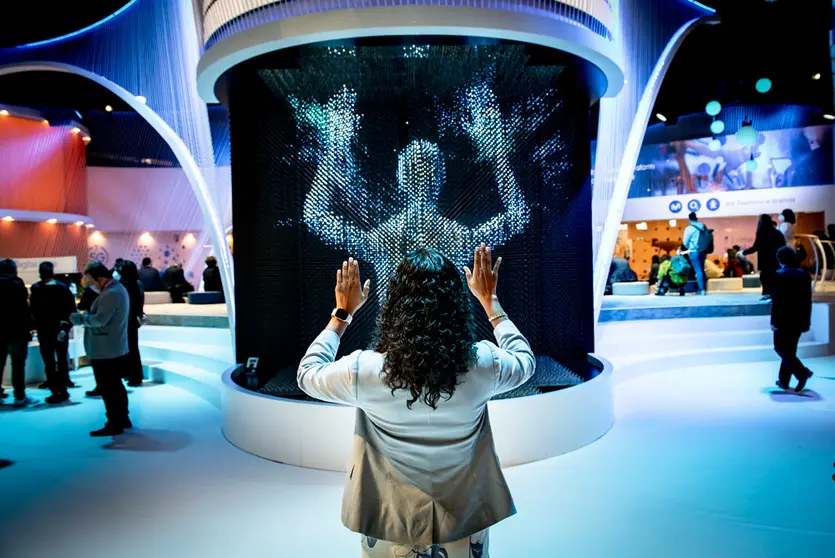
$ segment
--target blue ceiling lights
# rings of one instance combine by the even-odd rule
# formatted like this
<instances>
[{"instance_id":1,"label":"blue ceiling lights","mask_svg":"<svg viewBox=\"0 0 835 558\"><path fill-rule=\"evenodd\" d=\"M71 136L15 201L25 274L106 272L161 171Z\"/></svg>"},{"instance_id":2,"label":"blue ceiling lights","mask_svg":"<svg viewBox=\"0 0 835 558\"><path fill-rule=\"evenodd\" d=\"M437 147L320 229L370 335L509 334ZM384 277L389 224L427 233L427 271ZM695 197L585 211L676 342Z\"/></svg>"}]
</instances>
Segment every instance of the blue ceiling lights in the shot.
<instances>
[{"instance_id":1,"label":"blue ceiling lights","mask_svg":"<svg viewBox=\"0 0 835 558\"><path fill-rule=\"evenodd\" d=\"M81 29L56 37L39 41L16 46L12 48L18 49L36 47L63 41L78 36L104 24L120 15L137 2L137 0L130 0L129 2L108 16L96 22Z\"/></svg>"}]
</instances>

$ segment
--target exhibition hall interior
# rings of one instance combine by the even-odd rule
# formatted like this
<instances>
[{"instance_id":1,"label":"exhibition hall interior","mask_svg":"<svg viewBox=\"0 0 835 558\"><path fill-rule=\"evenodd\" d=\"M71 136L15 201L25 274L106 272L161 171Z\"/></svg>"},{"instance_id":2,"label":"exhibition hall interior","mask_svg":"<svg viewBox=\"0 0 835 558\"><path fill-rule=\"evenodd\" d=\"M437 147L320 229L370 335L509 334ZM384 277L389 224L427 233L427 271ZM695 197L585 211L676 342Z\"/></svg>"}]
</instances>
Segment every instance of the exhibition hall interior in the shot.
<instances>
[{"instance_id":1,"label":"exhibition hall interior","mask_svg":"<svg viewBox=\"0 0 835 558\"><path fill-rule=\"evenodd\" d=\"M22 4L0 20L0 554L10 558L283 557L546 558L835 557L835 3L827 0L340 0L104 0Z\"/></svg>"}]
</instances>

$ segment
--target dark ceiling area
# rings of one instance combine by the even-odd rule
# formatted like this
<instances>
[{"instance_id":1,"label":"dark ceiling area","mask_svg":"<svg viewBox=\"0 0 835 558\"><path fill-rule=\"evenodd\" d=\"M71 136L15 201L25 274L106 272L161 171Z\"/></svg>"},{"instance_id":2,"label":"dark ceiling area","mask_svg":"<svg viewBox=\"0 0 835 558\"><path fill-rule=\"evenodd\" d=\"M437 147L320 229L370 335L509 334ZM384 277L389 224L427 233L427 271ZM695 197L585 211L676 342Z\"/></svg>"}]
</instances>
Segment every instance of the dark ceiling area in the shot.
<instances>
[{"instance_id":1,"label":"dark ceiling area","mask_svg":"<svg viewBox=\"0 0 835 558\"><path fill-rule=\"evenodd\" d=\"M125 111L133 110L116 95L100 85L84 77L58 72L42 71L44 72L27 72L0 76L0 103L44 109L66 109L84 112L98 110L104 111L108 104L115 110Z\"/></svg>"},{"instance_id":2,"label":"dark ceiling area","mask_svg":"<svg viewBox=\"0 0 835 558\"><path fill-rule=\"evenodd\" d=\"M89 166L143 167L179 167L176 157L168 145L146 120L134 111L117 96L102 86L83 77L57 72L27 72L0 76L0 104L25 107L37 110L51 123L60 123L72 120L78 121L88 129L92 140L87 148L87 158ZM220 106L209 106L209 114L217 165L229 165L229 141L228 118L226 110ZM105 110L107 105L112 107L112 113Z\"/></svg>"},{"instance_id":3,"label":"dark ceiling area","mask_svg":"<svg viewBox=\"0 0 835 558\"><path fill-rule=\"evenodd\" d=\"M0 17L0 48L8 48L46 40L72 33L101 21L133 0L62 0L51 2L14 2L14 17L11 17L7 9L6 17ZM3 6L10 11L11 6Z\"/></svg>"},{"instance_id":4,"label":"dark ceiling area","mask_svg":"<svg viewBox=\"0 0 835 558\"><path fill-rule=\"evenodd\" d=\"M704 111L707 102L716 98L725 106L763 104L789 104L816 107L823 112L833 112L833 87L830 53L829 32L832 27L833 12L831 0L703 0L704 4L716 8L721 21L719 25L704 25L694 30L677 53L665 78L657 100L654 113L662 113L672 124L680 116ZM767 94L756 92L755 83L760 78L769 78L774 86ZM812 79L820 73L820 79Z\"/></svg>"}]
</instances>

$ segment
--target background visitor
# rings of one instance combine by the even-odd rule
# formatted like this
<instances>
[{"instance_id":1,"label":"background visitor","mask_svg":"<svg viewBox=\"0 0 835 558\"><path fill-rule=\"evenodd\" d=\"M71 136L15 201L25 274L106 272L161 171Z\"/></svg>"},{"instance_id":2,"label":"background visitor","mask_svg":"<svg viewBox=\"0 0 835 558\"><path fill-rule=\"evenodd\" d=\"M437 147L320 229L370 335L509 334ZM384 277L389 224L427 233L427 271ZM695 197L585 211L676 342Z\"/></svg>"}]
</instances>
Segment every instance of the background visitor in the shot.
<instances>
[{"instance_id":1,"label":"background visitor","mask_svg":"<svg viewBox=\"0 0 835 558\"><path fill-rule=\"evenodd\" d=\"M690 222L689 226L685 229L682 242L689 257L691 266L694 272L698 287L698 295L706 295L705 261L709 252L713 249L712 232L703 224L698 222L698 218L695 212L691 212L688 217Z\"/></svg>"},{"instance_id":2,"label":"background visitor","mask_svg":"<svg viewBox=\"0 0 835 558\"><path fill-rule=\"evenodd\" d=\"M121 378L125 363L125 357L128 353L128 323L130 311L130 300L127 290L120 282L112 279L112 272L99 262L92 262L86 267L84 279L88 287L100 293L87 314L74 313L71 317L73 325L80 325L89 330L84 338L85 351L91 362L97 386L105 403L107 422L103 428L90 432L92 437L112 436L119 435L132 426L128 416L128 396Z\"/></svg>"},{"instance_id":3,"label":"background visitor","mask_svg":"<svg viewBox=\"0 0 835 558\"><path fill-rule=\"evenodd\" d=\"M805 270L800 269L796 254L790 247L784 246L779 249L776 255L782 269L776 270L773 293L771 323L774 330L774 350L782 358L777 386L785 390L790 389L789 384L793 375L799 380L795 392L803 391L808 380L813 374L797 357L797 348L801 335L810 329L812 301L812 293L811 278Z\"/></svg>"},{"instance_id":4,"label":"background visitor","mask_svg":"<svg viewBox=\"0 0 835 558\"><path fill-rule=\"evenodd\" d=\"M138 330L144 317L144 291L138 275L138 271L134 262L128 260L123 263L120 281L128 292L130 303L130 314L128 322L128 347L129 351L126 360L124 374L130 387L138 387L142 385L144 376L138 344Z\"/></svg>"},{"instance_id":5,"label":"background visitor","mask_svg":"<svg viewBox=\"0 0 835 558\"><path fill-rule=\"evenodd\" d=\"M159 270L152 266L152 259L146 256L142 261L142 266L138 271L139 280L141 281L145 292L153 292L165 290L161 279Z\"/></svg>"},{"instance_id":6,"label":"background visitor","mask_svg":"<svg viewBox=\"0 0 835 558\"><path fill-rule=\"evenodd\" d=\"M75 300L70 290L64 283L56 281L54 275L54 265L50 262L42 262L39 266L40 281L31 287L31 309L38 336L39 349L44 365L47 381L41 387L50 389L51 395L45 399L48 404L59 404L69 399L68 387L74 387L69 375L69 333L71 329L70 316L76 312Z\"/></svg>"},{"instance_id":7,"label":"background visitor","mask_svg":"<svg viewBox=\"0 0 835 558\"><path fill-rule=\"evenodd\" d=\"M759 218L754 245L743 251L743 255L757 254L758 267L762 286L762 301L771 300L775 275L778 268L777 251L780 247L785 246L785 237L775 227L775 223L769 215L763 213Z\"/></svg>"},{"instance_id":8,"label":"background visitor","mask_svg":"<svg viewBox=\"0 0 835 558\"><path fill-rule=\"evenodd\" d=\"M11 356L12 374L12 382L14 391L15 405L23 406L30 402L25 393L25 365L33 323L28 303L28 294L25 284L17 275L17 265L12 259L0 260L0 398L5 397L2 386L3 372L8 357Z\"/></svg>"}]
</instances>

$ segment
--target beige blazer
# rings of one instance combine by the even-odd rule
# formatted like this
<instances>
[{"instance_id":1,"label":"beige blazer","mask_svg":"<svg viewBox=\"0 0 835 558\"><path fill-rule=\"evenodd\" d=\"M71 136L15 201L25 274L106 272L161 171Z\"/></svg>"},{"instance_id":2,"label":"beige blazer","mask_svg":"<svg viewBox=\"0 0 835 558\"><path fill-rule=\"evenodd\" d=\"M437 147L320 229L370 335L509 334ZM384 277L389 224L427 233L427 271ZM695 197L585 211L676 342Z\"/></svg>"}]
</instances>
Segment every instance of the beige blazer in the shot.
<instances>
[{"instance_id":1,"label":"beige blazer","mask_svg":"<svg viewBox=\"0 0 835 558\"><path fill-rule=\"evenodd\" d=\"M382 378L384 355L371 351L357 351L335 362L340 339L335 333L326 330L317 337L302 360L297 375L298 384L306 394L321 400L357 407L354 443L343 500L342 522L353 531L391 542L407 544L434 544L456 541L487 528L514 514L515 508L495 452L487 405L492 396L521 386L534 374L535 360L529 344L511 321L504 321L494 331L498 345L486 341L478 342L476 362L449 400L441 399L434 410L420 401L407 408L408 391L400 390L393 394Z\"/></svg>"}]
</instances>

